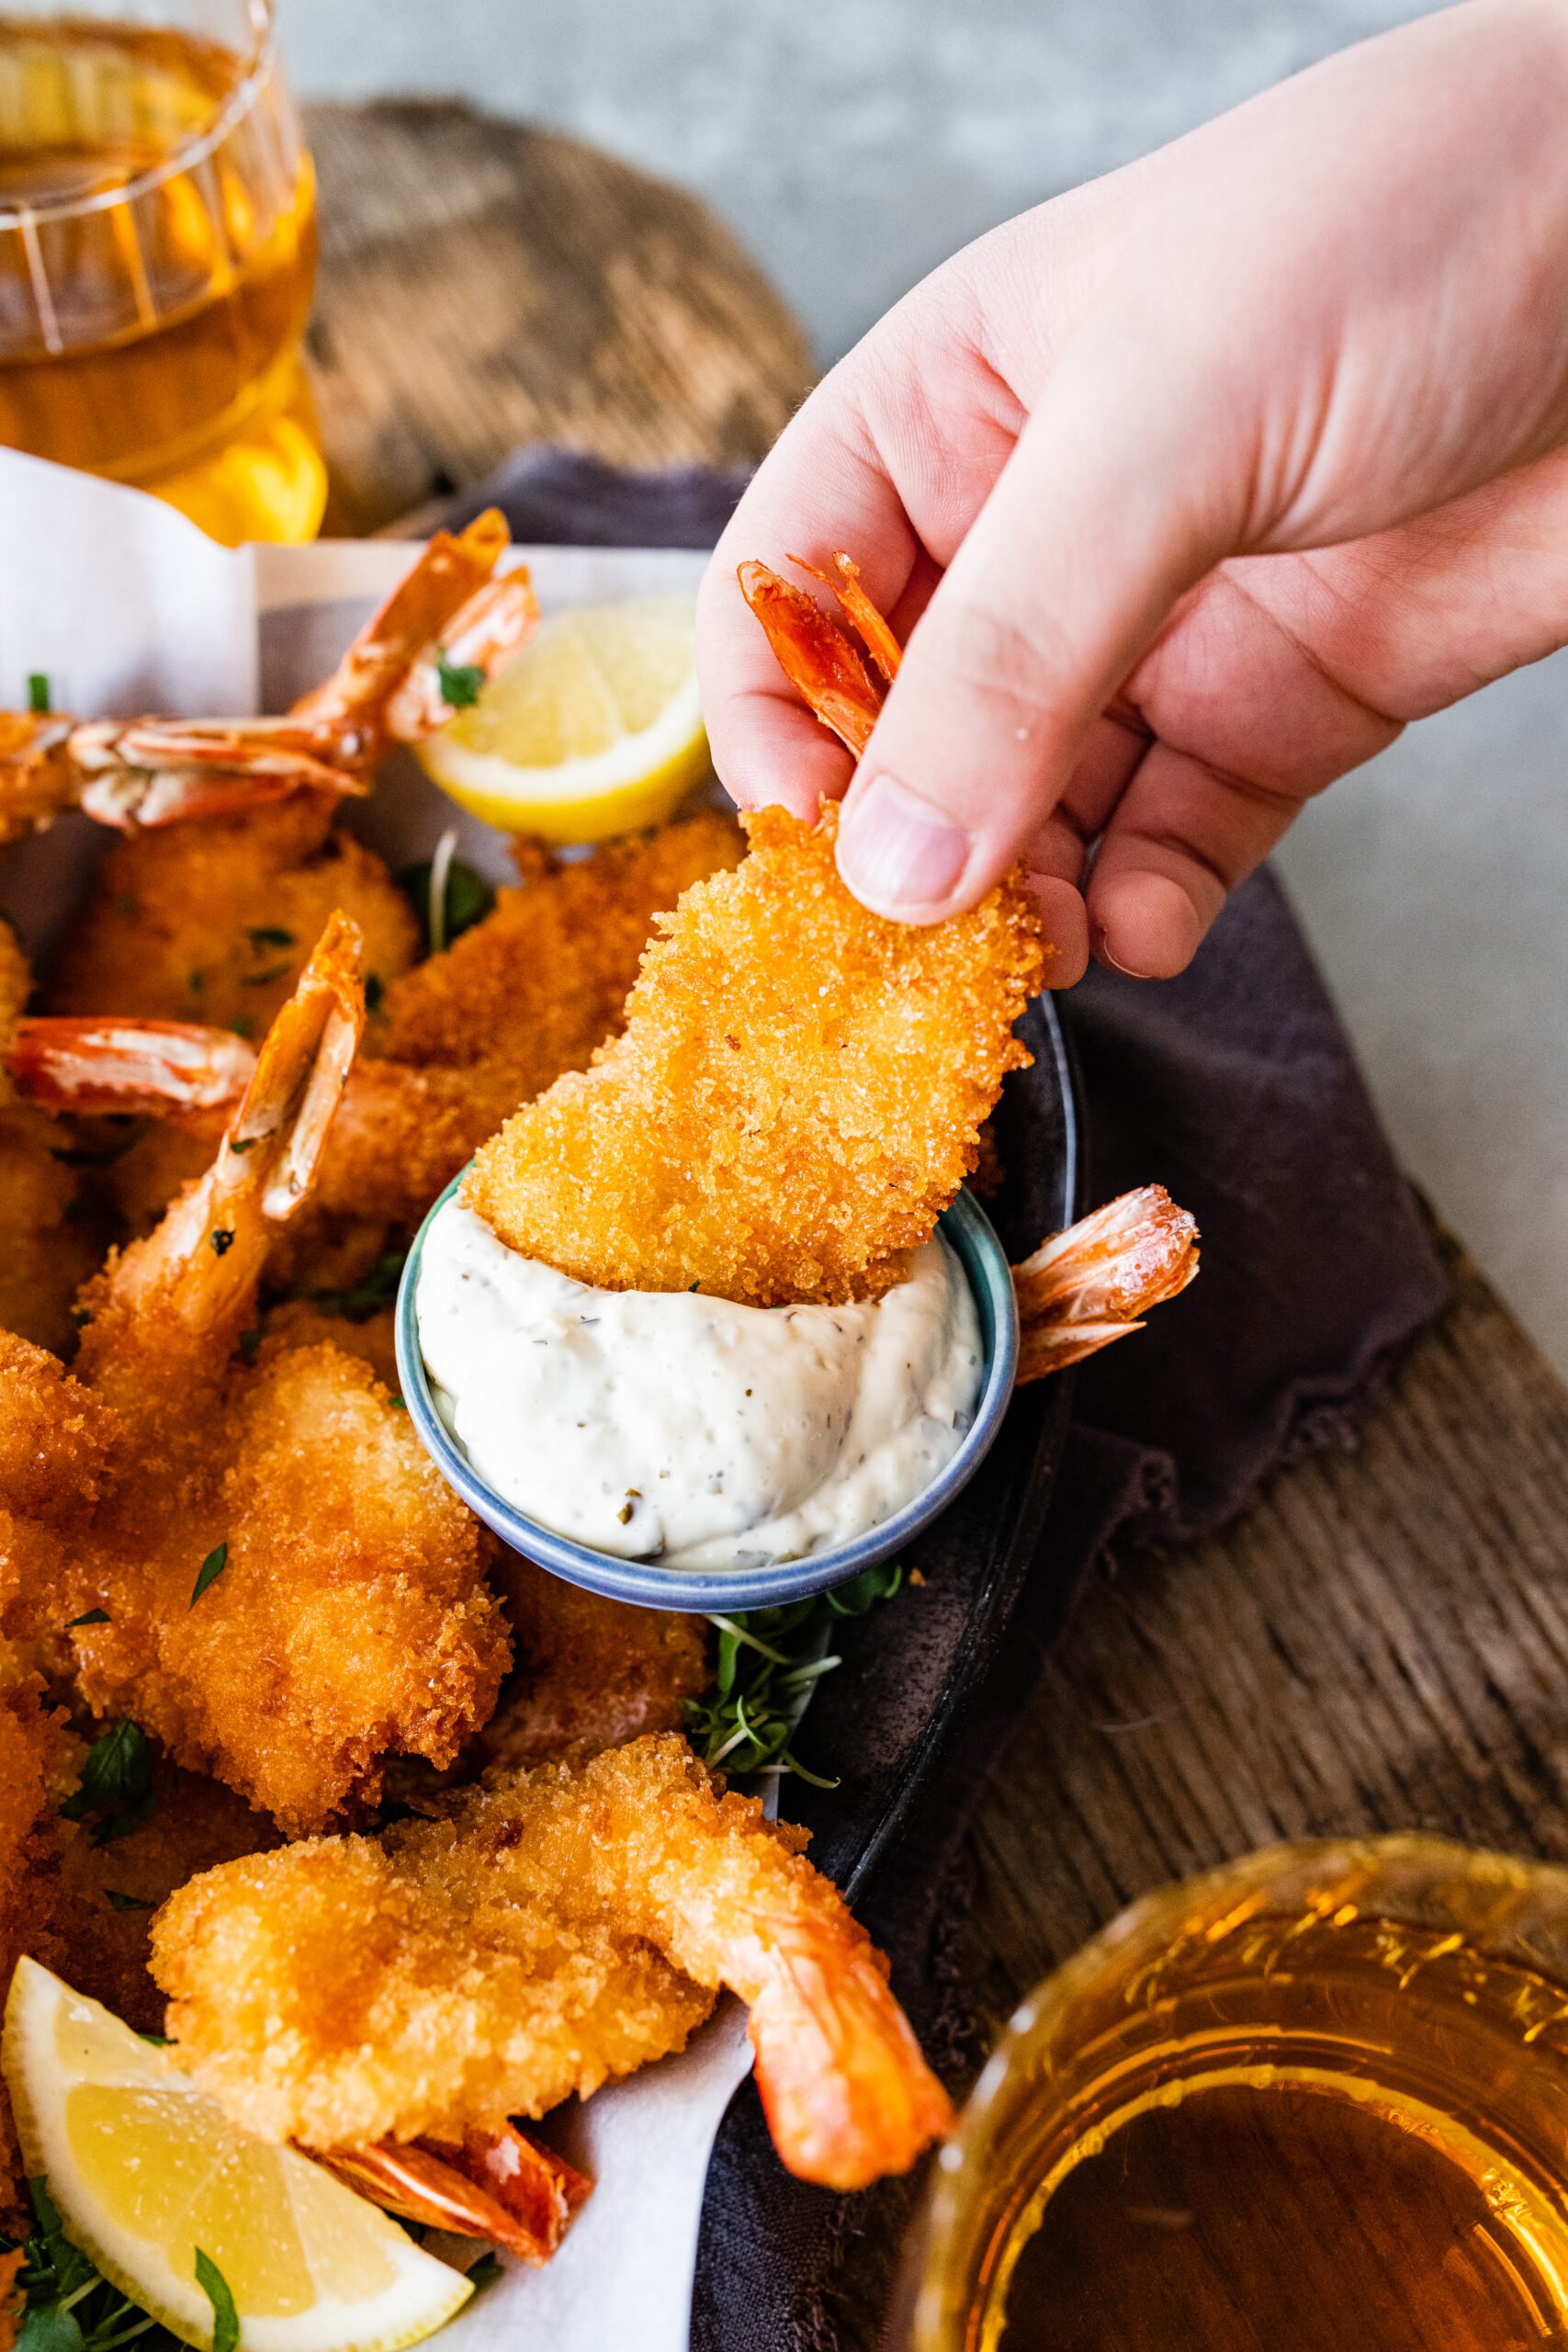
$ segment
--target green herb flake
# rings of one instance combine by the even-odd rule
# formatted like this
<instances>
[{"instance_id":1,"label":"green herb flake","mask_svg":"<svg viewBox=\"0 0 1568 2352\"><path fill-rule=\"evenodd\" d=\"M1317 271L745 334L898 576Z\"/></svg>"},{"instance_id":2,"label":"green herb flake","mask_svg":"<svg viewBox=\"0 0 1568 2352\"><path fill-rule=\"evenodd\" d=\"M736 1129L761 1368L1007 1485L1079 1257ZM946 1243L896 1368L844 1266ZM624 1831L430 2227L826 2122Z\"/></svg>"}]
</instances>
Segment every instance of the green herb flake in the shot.
<instances>
[{"instance_id":1,"label":"green herb flake","mask_svg":"<svg viewBox=\"0 0 1568 2352\"><path fill-rule=\"evenodd\" d=\"M288 976L292 967L287 961L268 967L264 969L241 976L240 985L249 988L267 986Z\"/></svg>"},{"instance_id":2,"label":"green herb flake","mask_svg":"<svg viewBox=\"0 0 1568 2352\"><path fill-rule=\"evenodd\" d=\"M829 1647L838 1621L864 1614L880 1601L893 1598L904 1579L901 1566L890 1563L869 1569L832 1591L773 1608L708 1617L717 1634L713 1683L702 1698L684 1702L694 1744L711 1769L723 1768L731 1777L795 1775L820 1788L838 1784L806 1768L789 1746L812 1685L841 1663Z\"/></svg>"},{"instance_id":3,"label":"green herb flake","mask_svg":"<svg viewBox=\"0 0 1568 2352\"><path fill-rule=\"evenodd\" d=\"M234 1230L226 1228L214 1228L209 1235L210 1244L216 1256L221 1259L232 1245L235 1238Z\"/></svg>"},{"instance_id":4,"label":"green herb flake","mask_svg":"<svg viewBox=\"0 0 1568 2352\"><path fill-rule=\"evenodd\" d=\"M229 1023L229 1030L233 1034L247 1041L254 1035L256 1025L255 1020L251 1015L240 1015Z\"/></svg>"},{"instance_id":5,"label":"green herb flake","mask_svg":"<svg viewBox=\"0 0 1568 2352\"><path fill-rule=\"evenodd\" d=\"M35 2230L26 2242L17 2281L25 2305L17 2335L17 2352L116 2352L133 2339L141 2339L143 2352L176 2352L175 2338L100 2276L90 2258L68 2240L45 2179L39 2176L28 2183L36 2220ZM0 2235L0 2251L11 2243Z\"/></svg>"},{"instance_id":6,"label":"green herb flake","mask_svg":"<svg viewBox=\"0 0 1568 2352\"><path fill-rule=\"evenodd\" d=\"M28 711L35 715L46 715L51 711L51 689L49 674L42 673L32 673L28 675Z\"/></svg>"},{"instance_id":7,"label":"green herb flake","mask_svg":"<svg viewBox=\"0 0 1568 2352\"><path fill-rule=\"evenodd\" d=\"M385 1253L359 1283L346 1290L309 1292L302 1295L323 1314L342 1316L350 1320L364 1321L396 1299L407 1254L406 1250Z\"/></svg>"},{"instance_id":8,"label":"green herb flake","mask_svg":"<svg viewBox=\"0 0 1568 2352\"><path fill-rule=\"evenodd\" d=\"M487 2248L466 2273L469 2284L477 2296L504 2275L503 2267L493 2250Z\"/></svg>"},{"instance_id":9,"label":"green herb flake","mask_svg":"<svg viewBox=\"0 0 1568 2352\"><path fill-rule=\"evenodd\" d=\"M366 1009L368 1014L375 1015L380 1012L384 1005L386 993L385 984L378 973L372 971L366 975L364 989Z\"/></svg>"},{"instance_id":10,"label":"green herb flake","mask_svg":"<svg viewBox=\"0 0 1568 2352\"><path fill-rule=\"evenodd\" d=\"M438 916L439 945L445 947L491 912L495 903L494 890L476 870L454 856L448 863L442 907L432 910L433 861L424 861L400 871L396 878L419 920L423 954L433 953L432 911Z\"/></svg>"},{"instance_id":11,"label":"green herb flake","mask_svg":"<svg viewBox=\"0 0 1568 2352\"><path fill-rule=\"evenodd\" d=\"M76 1330L80 1331L87 1327L93 1320L90 1311L81 1306L75 1306L71 1309L71 1319Z\"/></svg>"},{"instance_id":12,"label":"green herb flake","mask_svg":"<svg viewBox=\"0 0 1568 2352\"><path fill-rule=\"evenodd\" d=\"M204 2250L198 2247L195 2251L195 2273L197 2283L211 2303L214 2315L212 2352L235 2352L239 2340L239 2319L231 2292L220 2270Z\"/></svg>"},{"instance_id":13,"label":"green herb flake","mask_svg":"<svg viewBox=\"0 0 1568 2352\"><path fill-rule=\"evenodd\" d=\"M85 1758L76 1791L59 1807L62 1816L75 1821L111 1804L130 1802L151 1786L152 1751L144 1733L132 1720L125 1719L115 1724L94 1743Z\"/></svg>"},{"instance_id":14,"label":"green herb flake","mask_svg":"<svg viewBox=\"0 0 1568 2352\"><path fill-rule=\"evenodd\" d=\"M116 895L113 901L113 910L116 914L124 918L133 917L139 912L138 902L135 898L128 894L122 893Z\"/></svg>"},{"instance_id":15,"label":"green herb flake","mask_svg":"<svg viewBox=\"0 0 1568 2352\"><path fill-rule=\"evenodd\" d=\"M94 1608L67 1623L66 1631L111 1622L107 1612L101 1608Z\"/></svg>"},{"instance_id":16,"label":"green herb flake","mask_svg":"<svg viewBox=\"0 0 1568 2352\"><path fill-rule=\"evenodd\" d=\"M247 927L246 933L254 953L258 955L266 948L291 949L296 945L296 935L288 929L275 926L259 925Z\"/></svg>"},{"instance_id":17,"label":"green herb flake","mask_svg":"<svg viewBox=\"0 0 1568 2352\"><path fill-rule=\"evenodd\" d=\"M477 703L486 681L484 669L479 665L453 663L444 650L437 650L437 676L443 698L450 708L456 710L471 707Z\"/></svg>"},{"instance_id":18,"label":"green herb flake","mask_svg":"<svg viewBox=\"0 0 1568 2352\"><path fill-rule=\"evenodd\" d=\"M254 1327L241 1332L238 1342L238 1351L243 1363L252 1367L256 1360L264 1335L260 1327Z\"/></svg>"},{"instance_id":19,"label":"green herb flake","mask_svg":"<svg viewBox=\"0 0 1568 2352\"><path fill-rule=\"evenodd\" d=\"M192 1590L189 1606L193 1608L210 1586L223 1571L227 1564L229 1548L227 1540L219 1544L203 1560Z\"/></svg>"},{"instance_id":20,"label":"green herb flake","mask_svg":"<svg viewBox=\"0 0 1568 2352\"><path fill-rule=\"evenodd\" d=\"M198 969L187 973L186 985L188 993L198 997L203 993L205 987L205 977Z\"/></svg>"},{"instance_id":21,"label":"green herb flake","mask_svg":"<svg viewBox=\"0 0 1568 2352\"><path fill-rule=\"evenodd\" d=\"M106 1898L110 1905L118 1913L130 1913L151 1910L156 1907L155 1903L152 1900L113 1889L105 1889Z\"/></svg>"}]
</instances>

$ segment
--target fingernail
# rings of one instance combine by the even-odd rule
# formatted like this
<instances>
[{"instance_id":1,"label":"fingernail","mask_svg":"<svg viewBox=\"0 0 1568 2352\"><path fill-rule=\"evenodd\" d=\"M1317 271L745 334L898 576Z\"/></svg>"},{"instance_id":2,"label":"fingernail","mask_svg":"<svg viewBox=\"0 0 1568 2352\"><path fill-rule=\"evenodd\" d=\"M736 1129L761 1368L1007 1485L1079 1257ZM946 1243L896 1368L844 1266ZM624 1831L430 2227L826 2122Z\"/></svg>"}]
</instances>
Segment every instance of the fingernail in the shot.
<instances>
[{"instance_id":1,"label":"fingernail","mask_svg":"<svg viewBox=\"0 0 1568 2352\"><path fill-rule=\"evenodd\" d=\"M1138 980L1145 980L1152 977L1121 961L1110 948L1104 930L1099 930L1095 935L1094 951L1097 959L1121 975Z\"/></svg>"},{"instance_id":2,"label":"fingernail","mask_svg":"<svg viewBox=\"0 0 1568 2352\"><path fill-rule=\"evenodd\" d=\"M881 910L941 902L957 887L972 849L969 835L945 820L891 776L883 775L872 778L847 807L838 843L840 874L858 898Z\"/></svg>"}]
</instances>

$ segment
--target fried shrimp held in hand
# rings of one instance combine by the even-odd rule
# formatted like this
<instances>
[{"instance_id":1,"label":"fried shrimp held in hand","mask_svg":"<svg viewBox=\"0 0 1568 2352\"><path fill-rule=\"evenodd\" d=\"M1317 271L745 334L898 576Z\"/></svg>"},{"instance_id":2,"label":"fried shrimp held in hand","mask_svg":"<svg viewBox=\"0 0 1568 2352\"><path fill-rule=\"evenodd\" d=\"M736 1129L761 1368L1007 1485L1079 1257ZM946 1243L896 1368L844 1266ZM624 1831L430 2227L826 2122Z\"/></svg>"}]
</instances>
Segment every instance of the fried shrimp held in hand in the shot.
<instances>
[{"instance_id":1,"label":"fried shrimp held in hand","mask_svg":"<svg viewBox=\"0 0 1568 2352\"><path fill-rule=\"evenodd\" d=\"M369 1368L330 1344L240 1346L256 1322L257 1285L274 1229L303 1203L348 1073L363 1017L356 933L340 917L329 924L295 995L275 1022L212 1166L148 1238L121 1253L86 1290L79 1380L113 1418L102 1496L60 1579L61 1621L101 1610L106 1619L73 1630L79 1688L95 1711L132 1715L185 1766L210 1772L294 1832L319 1828L377 1801L388 1752L415 1753L445 1766L491 1709L509 1651L499 1606L481 1580L490 1541L443 1482Z\"/></svg>"},{"instance_id":2,"label":"fried shrimp held in hand","mask_svg":"<svg viewBox=\"0 0 1568 2352\"><path fill-rule=\"evenodd\" d=\"M725 1793L678 1736L649 1736L579 1766L549 1765L464 1794L442 1819L400 1823L380 1838L312 1841L211 1871L175 1894L154 1921L152 1971L167 1994L179 2061L243 2125L322 2150L494 2130L682 2047L722 1984L749 2003L760 2086L781 2157L801 2177L846 2189L907 2168L949 2119L950 2109L887 1985L886 1966L833 1888L802 1856L803 1832L767 1821L757 1800Z\"/></svg>"},{"instance_id":3,"label":"fried shrimp held in hand","mask_svg":"<svg viewBox=\"0 0 1568 2352\"><path fill-rule=\"evenodd\" d=\"M833 852L837 810L826 807L815 827L772 808L745 820L751 853L736 870L696 885L661 922L627 1004L626 1034L514 1115L479 1156L463 1198L511 1247L596 1287L702 1291L748 1304L835 1302L874 1295L900 1277L903 1252L925 1239L977 1156L977 1136L1007 1071L1028 1061L1010 1028L1041 982L1044 962L1032 902L1020 883L1004 882L966 915L921 930L868 914L839 879Z\"/></svg>"},{"instance_id":4,"label":"fried shrimp held in hand","mask_svg":"<svg viewBox=\"0 0 1568 2352\"><path fill-rule=\"evenodd\" d=\"M582 1069L599 1046L617 1030L655 920L694 882L739 862L745 845L732 818L703 808L653 834L607 845L579 863L557 864L523 851L524 888L501 891L495 910L447 948L392 981L323 1158L317 1195L322 1209L413 1223L508 1114L566 1071Z\"/></svg>"}]
</instances>

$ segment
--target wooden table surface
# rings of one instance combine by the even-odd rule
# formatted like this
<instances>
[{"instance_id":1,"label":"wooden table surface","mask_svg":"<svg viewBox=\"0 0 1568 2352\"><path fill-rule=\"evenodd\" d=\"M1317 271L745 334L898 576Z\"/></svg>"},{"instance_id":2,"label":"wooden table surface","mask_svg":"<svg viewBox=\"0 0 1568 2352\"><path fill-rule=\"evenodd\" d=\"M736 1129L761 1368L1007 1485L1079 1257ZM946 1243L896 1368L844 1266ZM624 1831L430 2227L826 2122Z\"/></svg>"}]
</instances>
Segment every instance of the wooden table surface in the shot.
<instances>
[{"instance_id":1,"label":"wooden table surface","mask_svg":"<svg viewBox=\"0 0 1568 2352\"><path fill-rule=\"evenodd\" d=\"M1446 1244L1456 1291L1450 1312L1409 1354L1356 1453L1315 1457L1279 1475L1258 1503L1218 1539L1168 1556L1123 1561L1083 1599L1025 1719L998 1759L970 1834L978 1894L968 1932L975 1993L988 2030L998 2026L1032 1982L1143 1891L1278 1838L1420 1827L1520 1852L1568 1859L1568 1395L1472 1266ZM714 218L692 199L570 141L442 107L315 107L309 125L322 175L322 263L312 349L340 528L372 530L445 489L471 482L525 439L566 441L626 463L760 457L809 381L805 339L784 306ZM846 2346L874 2340L863 2295L848 2294L840 2335Z\"/></svg>"}]
</instances>

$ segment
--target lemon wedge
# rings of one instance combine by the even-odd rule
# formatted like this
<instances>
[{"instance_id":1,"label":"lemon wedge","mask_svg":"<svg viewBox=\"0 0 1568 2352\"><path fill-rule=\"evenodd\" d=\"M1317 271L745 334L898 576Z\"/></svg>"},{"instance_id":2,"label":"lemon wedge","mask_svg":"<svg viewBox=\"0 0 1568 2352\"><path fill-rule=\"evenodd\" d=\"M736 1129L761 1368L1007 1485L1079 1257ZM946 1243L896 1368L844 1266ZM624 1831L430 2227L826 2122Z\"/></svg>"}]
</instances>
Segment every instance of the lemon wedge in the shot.
<instances>
[{"instance_id":1,"label":"lemon wedge","mask_svg":"<svg viewBox=\"0 0 1568 2352\"><path fill-rule=\"evenodd\" d=\"M0 2053L28 2175L44 2175L68 2234L112 2283L191 2346L211 2346L214 2308L196 2279L196 2252L201 2248L227 2282L239 2316L241 2352L394 2352L440 2327L471 2295L468 2281L425 2253L385 2214L294 2151L249 2137L124 2022L26 1957L13 1975Z\"/></svg>"},{"instance_id":2,"label":"lemon wedge","mask_svg":"<svg viewBox=\"0 0 1568 2352\"><path fill-rule=\"evenodd\" d=\"M695 676L694 598L677 594L567 610L547 617L513 662L480 691L475 703L417 749L428 775L459 805L498 828L562 842L589 842L663 820L707 768L707 751Z\"/></svg>"}]
</instances>

